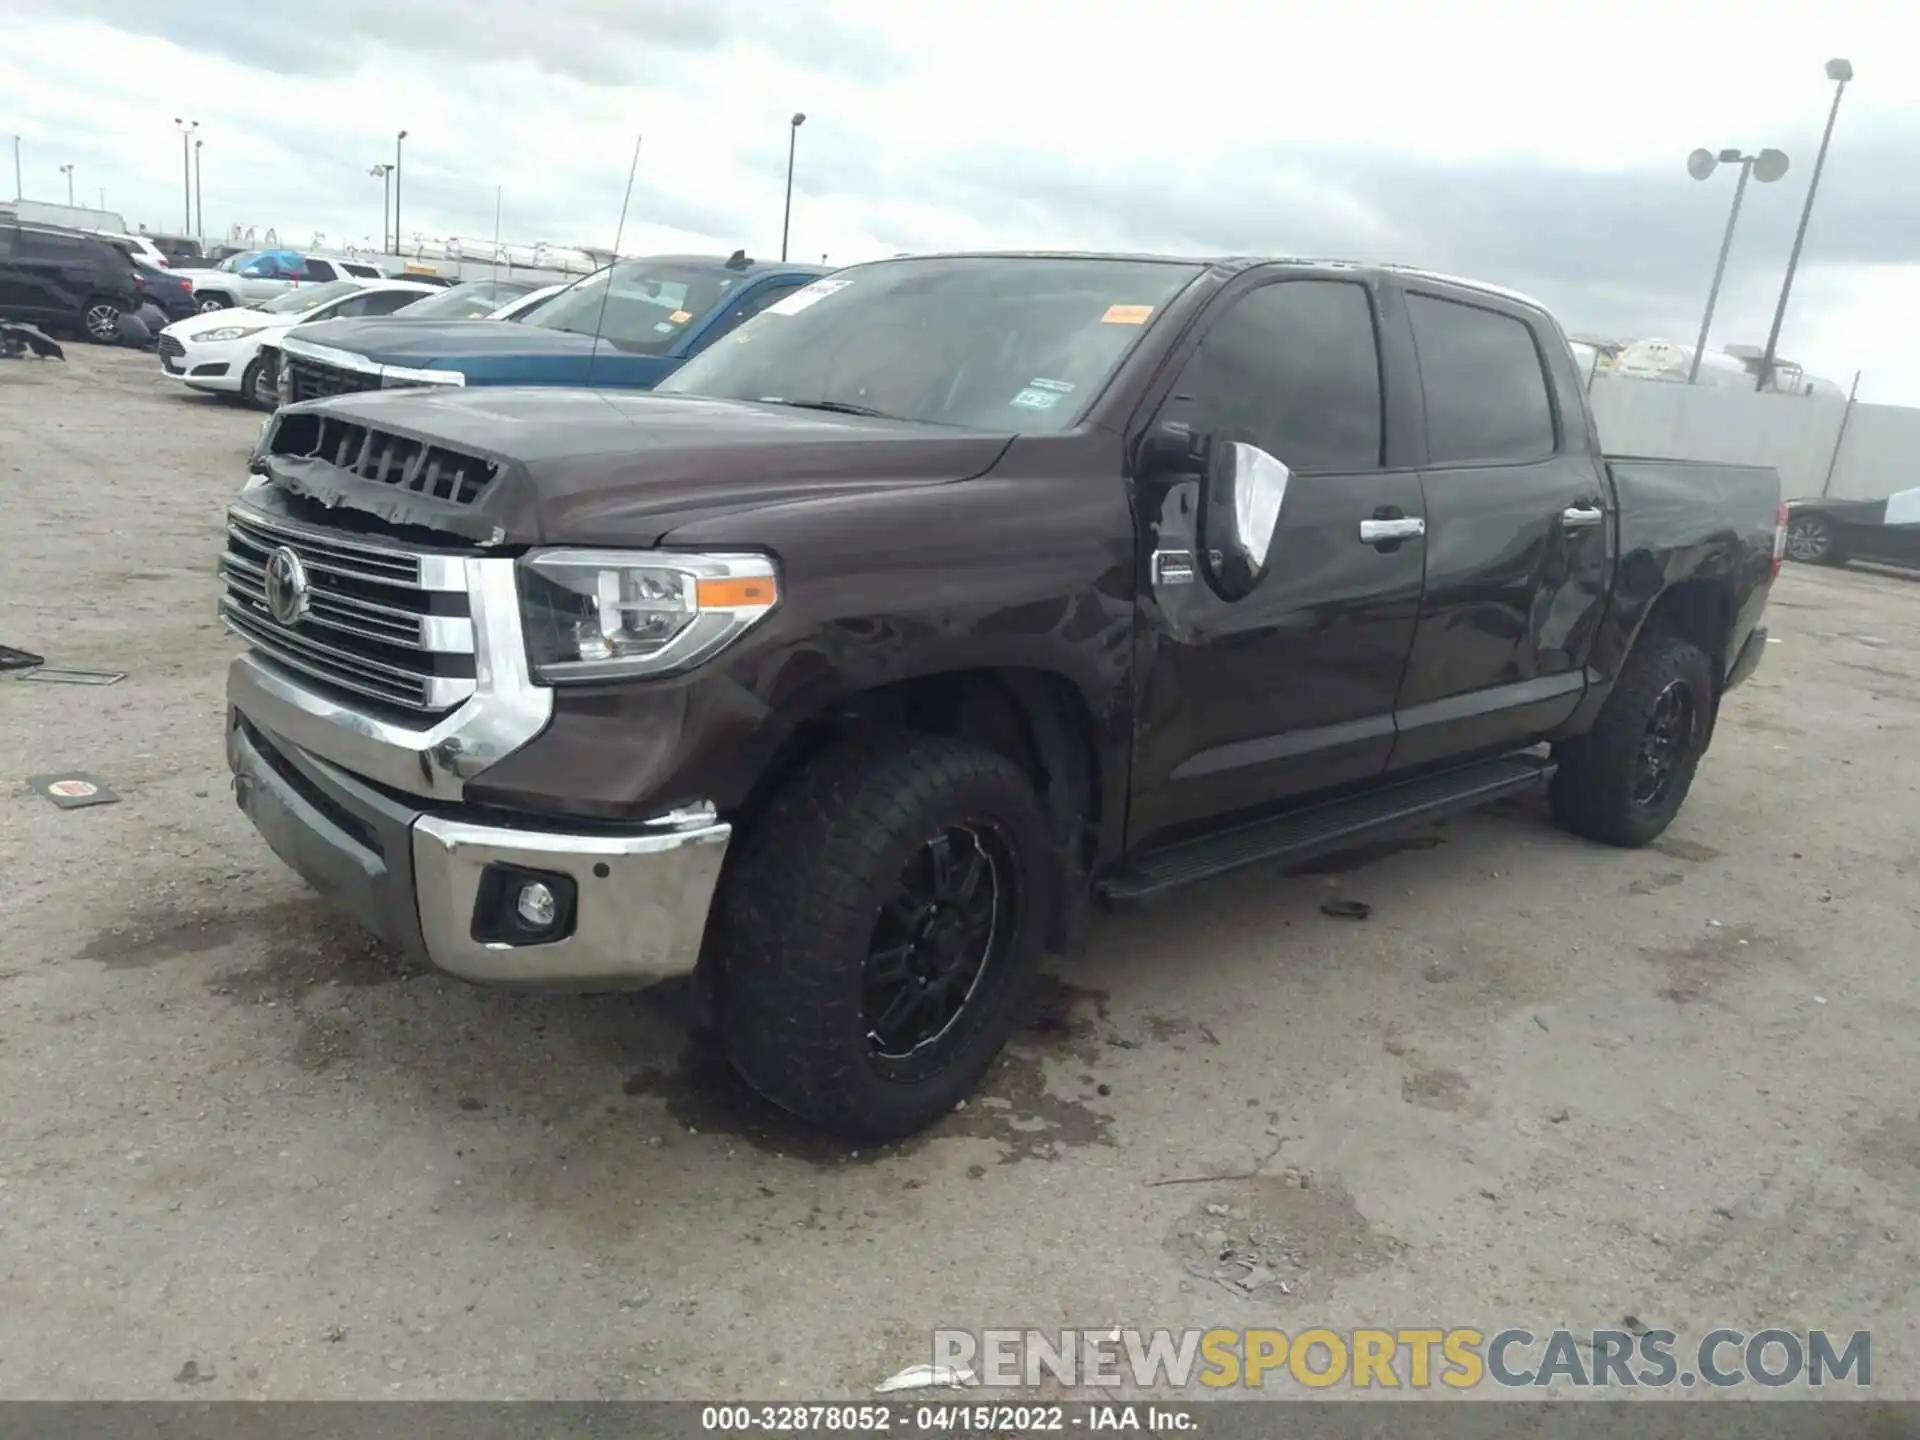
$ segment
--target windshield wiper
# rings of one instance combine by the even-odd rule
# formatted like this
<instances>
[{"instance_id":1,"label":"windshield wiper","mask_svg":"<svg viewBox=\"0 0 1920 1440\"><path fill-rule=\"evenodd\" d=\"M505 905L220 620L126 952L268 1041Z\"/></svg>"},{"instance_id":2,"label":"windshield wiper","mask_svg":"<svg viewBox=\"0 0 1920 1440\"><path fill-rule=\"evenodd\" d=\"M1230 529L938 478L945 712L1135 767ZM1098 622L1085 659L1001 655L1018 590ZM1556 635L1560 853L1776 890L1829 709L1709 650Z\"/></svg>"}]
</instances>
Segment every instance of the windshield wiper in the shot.
<instances>
[{"instance_id":1,"label":"windshield wiper","mask_svg":"<svg viewBox=\"0 0 1920 1440\"><path fill-rule=\"evenodd\" d=\"M897 419L902 418L881 410L848 402L833 400L804 401L783 399L778 397L761 397L761 403L770 403L791 407L873 418Z\"/></svg>"}]
</instances>

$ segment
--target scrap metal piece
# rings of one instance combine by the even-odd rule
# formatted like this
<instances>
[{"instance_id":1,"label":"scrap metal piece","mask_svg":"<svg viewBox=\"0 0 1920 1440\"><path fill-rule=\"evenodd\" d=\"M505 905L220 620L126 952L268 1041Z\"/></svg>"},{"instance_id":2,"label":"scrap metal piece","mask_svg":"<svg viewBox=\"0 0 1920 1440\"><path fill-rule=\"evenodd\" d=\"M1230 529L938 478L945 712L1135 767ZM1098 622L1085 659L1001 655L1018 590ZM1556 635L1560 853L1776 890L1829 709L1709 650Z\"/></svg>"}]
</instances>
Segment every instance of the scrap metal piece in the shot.
<instances>
[{"instance_id":1,"label":"scrap metal piece","mask_svg":"<svg viewBox=\"0 0 1920 1440\"><path fill-rule=\"evenodd\" d=\"M0 670L29 669L44 665L44 657L17 648L0 645Z\"/></svg>"},{"instance_id":2,"label":"scrap metal piece","mask_svg":"<svg viewBox=\"0 0 1920 1440\"><path fill-rule=\"evenodd\" d=\"M90 685L110 685L125 678L126 672L81 668L42 665L24 673L18 678L22 681Z\"/></svg>"},{"instance_id":3,"label":"scrap metal piece","mask_svg":"<svg viewBox=\"0 0 1920 1440\"><path fill-rule=\"evenodd\" d=\"M65 772L53 774L28 777L28 784L59 808L68 809L116 803L122 798L96 777L86 772Z\"/></svg>"}]
</instances>

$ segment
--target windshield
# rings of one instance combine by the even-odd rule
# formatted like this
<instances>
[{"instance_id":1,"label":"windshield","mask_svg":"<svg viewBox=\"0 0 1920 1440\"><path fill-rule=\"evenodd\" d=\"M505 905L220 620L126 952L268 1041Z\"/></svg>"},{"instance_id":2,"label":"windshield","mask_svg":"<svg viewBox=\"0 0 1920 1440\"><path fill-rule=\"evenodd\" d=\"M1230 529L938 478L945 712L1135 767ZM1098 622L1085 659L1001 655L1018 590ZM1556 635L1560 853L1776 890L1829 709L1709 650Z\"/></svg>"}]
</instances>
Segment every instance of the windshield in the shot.
<instances>
[{"instance_id":1,"label":"windshield","mask_svg":"<svg viewBox=\"0 0 1920 1440\"><path fill-rule=\"evenodd\" d=\"M478 281L456 285L404 307L399 313L409 318L459 319L484 317L510 300L531 290L533 286L510 282Z\"/></svg>"},{"instance_id":2,"label":"windshield","mask_svg":"<svg viewBox=\"0 0 1920 1440\"><path fill-rule=\"evenodd\" d=\"M1018 433L1062 431L1080 418L1158 311L1201 272L1198 266L1168 262L1034 257L960 257L876 262L840 272L781 300L693 360L657 388L664 392L871 411L893 417Z\"/></svg>"},{"instance_id":3,"label":"windshield","mask_svg":"<svg viewBox=\"0 0 1920 1440\"><path fill-rule=\"evenodd\" d=\"M663 354L687 326L700 318L743 282L743 277L718 265L664 262L622 262L580 280L524 321L528 325L602 337L620 349L646 354Z\"/></svg>"},{"instance_id":4,"label":"windshield","mask_svg":"<svg viewBox=\"0 0 1920 1440\"><path fill-rule=\"evenodd\" d=\"M356 292L365 287L350 281L333 281L315 285L305 285L285 292L254 307L269 313L284 314L301 314Z\"/></svg>"}]
</instances>

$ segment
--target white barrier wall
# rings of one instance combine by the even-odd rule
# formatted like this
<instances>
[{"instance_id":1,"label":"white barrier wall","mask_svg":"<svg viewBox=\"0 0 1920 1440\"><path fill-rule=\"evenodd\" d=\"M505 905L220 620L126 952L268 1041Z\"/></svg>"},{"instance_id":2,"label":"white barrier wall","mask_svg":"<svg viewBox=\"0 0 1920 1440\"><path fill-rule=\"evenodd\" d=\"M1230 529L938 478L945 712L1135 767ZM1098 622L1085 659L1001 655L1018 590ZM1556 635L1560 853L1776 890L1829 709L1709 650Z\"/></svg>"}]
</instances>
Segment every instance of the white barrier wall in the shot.
<instances>
[{"instance_id":1,"label":"white barrier wall","mask_svg":"<svg viewBox=\"0 0 1920 1440\"><path fill-rule=\"evenodd\" d=\"M1594 378L1589 392L1604 449L1611 453L1772 465L1780 472L1786 498L1817 496L1876 499L1920 484L1920 409L1748 392L1603 376Z\"/></svg>"}]
</instances>

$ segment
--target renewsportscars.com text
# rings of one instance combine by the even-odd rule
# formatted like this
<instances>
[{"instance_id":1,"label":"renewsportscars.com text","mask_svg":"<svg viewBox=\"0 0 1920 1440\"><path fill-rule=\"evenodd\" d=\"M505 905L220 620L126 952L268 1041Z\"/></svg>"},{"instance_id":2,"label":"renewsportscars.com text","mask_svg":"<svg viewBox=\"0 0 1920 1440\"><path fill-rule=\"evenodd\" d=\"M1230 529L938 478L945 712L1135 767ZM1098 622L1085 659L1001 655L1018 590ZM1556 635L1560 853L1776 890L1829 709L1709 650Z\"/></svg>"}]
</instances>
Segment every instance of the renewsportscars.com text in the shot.
<instances>
[{"instance_id":1,"label":"renewsportscars.com text","mask_svg":"<svg viewBox=\"0 0 1920 1440\"><path fill-rule=\"evenodd\" d=\"M1196 1330L936 1331L933 1364L972 1371L981 1385L1016 1387L1052 1382L1068 1386L1259 1388L1284 1384L1320 1391L1337 1386L1360 1390L1496 1387L1527 1390L1556 1386L1600 1389L1869 1386L1872 1382L1871 1333L1717 1328L1693 1340L1664 1329L1549 1330L1411 1327L1283 1330L1261 1328Z\"/></svg>"}]
</instances>

